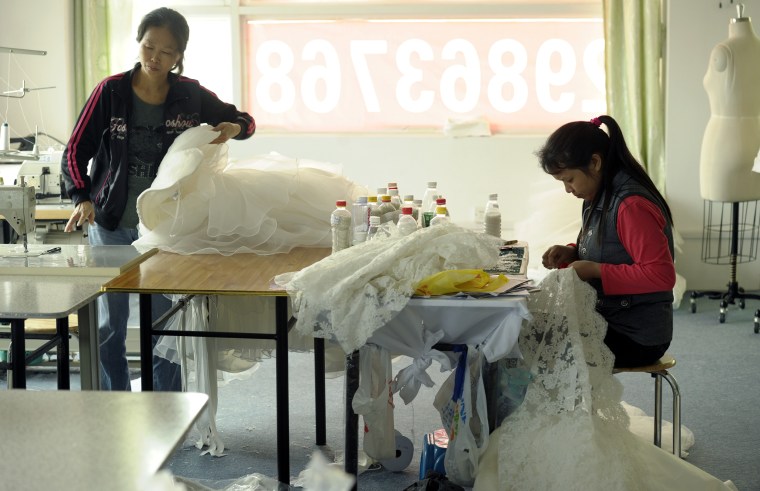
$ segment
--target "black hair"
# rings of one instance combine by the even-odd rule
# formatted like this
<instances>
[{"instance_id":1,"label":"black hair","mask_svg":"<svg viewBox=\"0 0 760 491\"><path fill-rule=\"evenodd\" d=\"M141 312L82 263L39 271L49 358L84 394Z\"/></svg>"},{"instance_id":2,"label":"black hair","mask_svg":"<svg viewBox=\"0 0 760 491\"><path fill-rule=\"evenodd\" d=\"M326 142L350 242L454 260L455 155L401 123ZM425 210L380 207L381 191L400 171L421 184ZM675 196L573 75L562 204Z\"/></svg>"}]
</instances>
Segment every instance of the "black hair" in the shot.
<instances>
[{"instance_id":1,"label":"black hair","mask_svg":"<svg viewBox=\"0 0 760 491\"><path fill-rule=\"evenodd\" d=\"M189 39L189 27L185 18L178 12L169 8L161 7L150 12L143 17L137 31L137 43L141 42L148 28L153 27L166 27L171 33L177 43L177 49L179 53L179 59L176 64L172 69L176 69L178 74L182 74L183 70L184 53Z\"/></svg>"},{"instance_id":2,"label":"black hair","mask_svg":"<svg viewBox=\"0 0 760 491\"><path fill-rule=\"evenodd\" d=\"M591 204L592 208L598 205L601 195L605 196L602 208L602 221L607 213L612 195L603 191L611 187L613 179L618 172L624 171L651 193L662 210L668 223L672 226L673 222L671 211L664 198L642 166L633 156L627 146L622 132L616 120L608 115L603 115L588 121L579 121L567 123L556 130L550 135L543 147L536 152L541 167L546 173L555 174L564 169L579 169L588 175L593 155L597 154L602 161L600 187ZM608 128L609 136L600 126L602 122Z\"/></svg>"}]
</instances>

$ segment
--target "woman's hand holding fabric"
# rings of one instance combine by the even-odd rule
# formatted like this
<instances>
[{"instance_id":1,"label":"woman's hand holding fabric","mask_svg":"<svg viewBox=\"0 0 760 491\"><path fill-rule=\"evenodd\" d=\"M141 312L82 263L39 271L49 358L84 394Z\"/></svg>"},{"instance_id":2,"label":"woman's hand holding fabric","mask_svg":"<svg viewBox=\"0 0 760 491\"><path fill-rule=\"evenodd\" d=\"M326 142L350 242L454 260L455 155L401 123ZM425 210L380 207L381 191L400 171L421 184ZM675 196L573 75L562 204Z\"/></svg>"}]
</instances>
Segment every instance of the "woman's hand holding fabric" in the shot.
<instances>
[{"instance_id":1,"label":"woman's hand holding fabric","mask_svg":"<svg viewBox=\"0 0 760 491\"><path fill-rule=\"evenodd\" d=\"M224 122L214 126L213 131L219 132L219 136L209 143L216 144L223 143L237 136L241 131L241 126L236 123Z\"/></svg>"},{"instance_id":2,"label":"woman's hand holding fabric","mask_svg":"<svg viewBox=\"0 0 760 491\"><path fill-rule=\"evenodd\" d=\"M578 260L571 263L568 267L574 269L579 278L584 281L588 281L588 280L601 277L601 267L600 263L586 260Z\"/></svg>"}]
</instances>

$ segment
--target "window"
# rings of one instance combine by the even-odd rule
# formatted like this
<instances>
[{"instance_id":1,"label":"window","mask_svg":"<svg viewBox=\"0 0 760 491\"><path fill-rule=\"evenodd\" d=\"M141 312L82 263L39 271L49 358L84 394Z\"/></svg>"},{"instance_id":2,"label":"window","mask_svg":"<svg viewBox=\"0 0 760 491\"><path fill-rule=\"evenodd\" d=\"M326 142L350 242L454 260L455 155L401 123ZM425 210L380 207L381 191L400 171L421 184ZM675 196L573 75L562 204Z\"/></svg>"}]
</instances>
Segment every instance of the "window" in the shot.
<instances>
[{"instance_id":1,"label":"window","mask_svg":"<svg viewBox=\"0 0 760 491\"><path fill-rule=\"evenodd\" d=\"M226 100L233 100L255 116L259 131L316 132L357 132L438 131L450 120L486 119L493 133L530 133L552 129L569 120L589 118L605 112L603 25L600 0L550 0L540 3L514 0L463 2L433 0L368 2L347 0L332 2L277 0L176 0L168 2L187 17L191 31L184 71ZM136 0L135 18L153 8L147 0Z\"/></svg>"},{"instance_id":2,"label":"window","mask_svg":"<svg viewBox=\"0 0 760 491\"><path fill-rule=\"evenodd\" d=\"M604 49L600 19L412 19L369 20L248 21L245 28L247 56L247 108L269 127L307 132L330 131L373 131L394 129L441 128L448 119L484 118L495 132L523 131L555 127L570 119L589 118L604 111Z\"/></svg>"}]
</instances>

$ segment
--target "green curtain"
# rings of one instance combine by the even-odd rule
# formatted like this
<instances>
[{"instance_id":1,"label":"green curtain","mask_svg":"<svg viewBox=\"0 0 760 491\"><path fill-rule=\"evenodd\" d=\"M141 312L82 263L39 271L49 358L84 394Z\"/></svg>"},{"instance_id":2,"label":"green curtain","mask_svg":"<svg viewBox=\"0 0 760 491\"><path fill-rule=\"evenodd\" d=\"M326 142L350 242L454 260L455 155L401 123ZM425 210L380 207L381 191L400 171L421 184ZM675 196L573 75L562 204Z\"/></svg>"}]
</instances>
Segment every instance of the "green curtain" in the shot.
<instances>
[{"instance_id":1,"label":"green curtain","mask_svg":"<svg viewBox=\"0 0 760 491\"><path fill-rule=\"evenodd\" d=\"M75 106L81 108L97 83L108 75L109 68L108 15L108 3L104 0L74 0L74 28Z\"/></svg>"},{"instance_id":2,"label":"green curtain","mask_svg":"<svg viewBox=\"0 0 760 491\"><path fill-rule=\"evenodd\" d=\"M624 133L631 152L638 158L660 191L665 193L665 102L664 57L665 29L662 0L603 0L604 20L606 84L608 113L618 121Z\"/></svg>"},{"instance_id":3,"label":"green curtain","mask_svg":"<svg viewBox=\"0 0 760 491\"><path fill-rule=\"evenodd\" d=\"M75 103L77 107L83 107L91 92L100 81L115 72L125 70L131 67L113 66L113 52L118 53L127 38L131 25L132 0L74 0L74 31Z\"/></svg>"}]
</instances>

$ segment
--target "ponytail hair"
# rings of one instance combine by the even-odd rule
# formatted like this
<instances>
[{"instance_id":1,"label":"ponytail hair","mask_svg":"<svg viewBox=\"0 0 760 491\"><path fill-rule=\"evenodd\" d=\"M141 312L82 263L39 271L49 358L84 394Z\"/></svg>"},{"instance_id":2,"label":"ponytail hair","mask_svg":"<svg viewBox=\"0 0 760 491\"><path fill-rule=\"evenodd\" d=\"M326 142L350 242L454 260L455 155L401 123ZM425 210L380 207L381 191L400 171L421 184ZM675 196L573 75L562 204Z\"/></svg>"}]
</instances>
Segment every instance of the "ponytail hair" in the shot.
<instances>
[{"instance_id":1,"label":"ponytail hair","mask_svg":"<svg viewBox=\"0 0 760 491\"><path fill-rule=\"evenodd\" d=\"M664 198L642 166L633 156L627 146L621 129L616 120L608 115L602 115L589 121L579 121L567 123L556 130L550 135L543 147L536 152L541 167L547 174L555 174L565 169L577 169L588 174L593 154L597 154L602 161L600 189L592 202L592 207L597 206L602 195L606 196L602 208L602 220L608 210L612 194L603 192L612 186L613 179L621 170L629 175L651 193L662 210L668 223L672 226L673 222L671 211ZM601 129L601 123L607 127L607 132Z\"/></svg>"}]
</instances>

